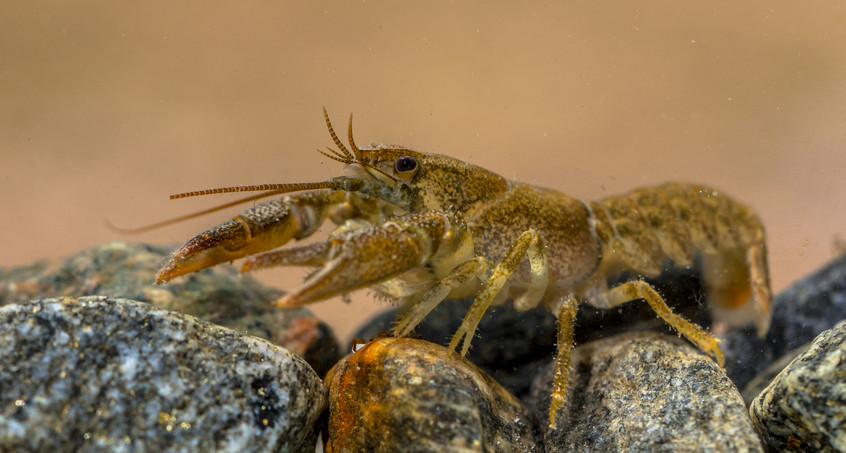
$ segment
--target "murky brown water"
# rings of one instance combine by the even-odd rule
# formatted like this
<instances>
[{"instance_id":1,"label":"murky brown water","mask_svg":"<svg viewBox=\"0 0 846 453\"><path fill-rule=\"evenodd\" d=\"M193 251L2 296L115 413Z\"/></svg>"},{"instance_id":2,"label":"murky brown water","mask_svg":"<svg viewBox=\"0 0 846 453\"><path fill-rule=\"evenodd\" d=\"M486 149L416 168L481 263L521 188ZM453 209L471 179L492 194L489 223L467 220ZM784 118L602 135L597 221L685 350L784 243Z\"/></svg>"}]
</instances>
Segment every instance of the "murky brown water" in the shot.
<instances>
[{"instance_id":1,"label":"murky brown water","mask_svg":"<svg viewBox=\"0 0 846 453\"><path fill-rule=\"evenodd\" d=\"M64 255L119 236L102 226L104 217L122 226L136 226L230 200L226 197L168 201L167 194L193 189L249 183L315 181L337 174L340 166L312 151L330 143L319 109L324 103L342 129L349 112L355 112L358 143L388 142L460 157L512 177L590 199L668 180L690 180L714 185L757 208L768 227L773 284L777 291L829 259L846 222L846 9L835 2L743 4L727 1L686 4L646 2L558 2L529 6L512 2L446 4L398 2L92 2L35 1L6 3L0 16L0 197L1 265L19 265L41 257ZM313 306L344 336L381 305L362 294L349 306L335 300ZM228 215L212 216L130 239L151 242L179 242ZM291 288L305 273L297 269L289 279L278 270L259 274L264 281Z\"/></svg>"}]
</instances>

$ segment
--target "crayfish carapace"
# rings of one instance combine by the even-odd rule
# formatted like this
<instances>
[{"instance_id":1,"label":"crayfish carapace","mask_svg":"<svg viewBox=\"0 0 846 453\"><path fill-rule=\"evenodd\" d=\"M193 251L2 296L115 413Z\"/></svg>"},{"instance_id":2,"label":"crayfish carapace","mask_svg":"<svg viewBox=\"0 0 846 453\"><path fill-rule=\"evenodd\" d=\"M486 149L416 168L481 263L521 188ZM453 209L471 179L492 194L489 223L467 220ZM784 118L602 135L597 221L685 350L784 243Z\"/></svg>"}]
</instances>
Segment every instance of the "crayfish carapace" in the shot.
<instances>
[{"instance_id":1,"label":"crayfish carapace","mask_svg":"<svg viewBox=\"0 0 846 453\"><path fill-rule=\"evenodd\" d=\"M549 415L551 427L564 400L573 343L573 323L579 302L606 309L634 300L645 300L655 313L722 366L724 360L717 339L698 326L675 314L651 286L638 278L609 289L607 277L625 270L639 276L657 276L668 262L687 267L700 257L709 301L718 311L743 313L733 321L754 321L762 335L768 328L771 301L764 232L760 219L749 208L710 188L693 184L669 183L591 202L577 200L557 191L508 180L492 172L455 158L390 146L359 147L354 143L350 118L349 149L337 138L324 108L326 124L338 150L319 151L327 157L344 164L344 175L319 183L257 185L189 192L171 198L237 191L264 191L239 202L297 191L252 208L229 221L193 237L174 253L156 278L161 283L190 272L248 256L241 270L283 265L316 267L302 285L277 301L279 307L299 306L367 287L398 301L405 307L394 331L397 336L407 335L446 297L476 297L449 346L465 355L477 326L487 308L513 295L516 309L527 310L542 304L559 317L558 354ZM327 241L278 249L293 239L300 240L314 233L327 218L338 225Z\"/></svg>"}]
</instances>

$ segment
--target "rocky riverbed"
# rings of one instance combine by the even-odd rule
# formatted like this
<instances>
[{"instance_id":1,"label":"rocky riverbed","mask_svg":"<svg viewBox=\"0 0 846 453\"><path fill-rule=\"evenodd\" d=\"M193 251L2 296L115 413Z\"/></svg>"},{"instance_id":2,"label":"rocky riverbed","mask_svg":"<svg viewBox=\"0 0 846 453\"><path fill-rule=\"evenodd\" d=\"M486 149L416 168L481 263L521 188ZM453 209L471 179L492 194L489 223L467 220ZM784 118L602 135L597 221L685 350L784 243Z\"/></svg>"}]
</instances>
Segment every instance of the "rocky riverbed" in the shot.
<instances>
[{"instance_id":1,"label":"rocky riverbed","mask_svg":"<svg viewBox=\"0 0 846 453\"><path fill-rule=\"evenodd\" d=\"M772 327L766 338L757 338L752 328L715 326L727 357L725 370L670 332L637 302L606 312L580 307L568 404L559 415L558 429L549 429L547 415L555 334L555 319L540 309L518 314L508 304L494 308L482 322L466 361L437 344L447 342L463 316L468 301L447 301L423 322L413 339L380 338L356 344L356 351L343 358L329 328L304 309L279 310L270 305L281 293L221 265L158 287L150 283L168 248L112 242L63 260L48 260L0 271L0 451L312 451L326 447L327 451L761 451L844 451L846 447L846 341L846 280L846 257L841 257L776 297ZM362 328L361 338L373 338L390 328L390 312ZM674 277L676 294L701 295L697 280ZM686 316L708 326L708 311L683 299Z\"/></svg>"}]
</instances>

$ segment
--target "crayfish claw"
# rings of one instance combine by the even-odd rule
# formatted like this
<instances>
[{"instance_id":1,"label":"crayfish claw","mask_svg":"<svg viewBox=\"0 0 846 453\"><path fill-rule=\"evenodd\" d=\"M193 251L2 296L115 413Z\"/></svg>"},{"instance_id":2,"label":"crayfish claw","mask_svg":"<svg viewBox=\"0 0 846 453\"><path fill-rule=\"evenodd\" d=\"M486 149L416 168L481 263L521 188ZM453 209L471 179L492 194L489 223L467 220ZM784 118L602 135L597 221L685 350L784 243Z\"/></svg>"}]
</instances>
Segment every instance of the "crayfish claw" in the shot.
<instances>
[{"instance_id":1,"label":"crayfish claw","mask_svg":"<svg viewBox=\"0 0 846 453\"><path fill-rule=\"evenodd\" d=\"M330 244L329 242L311 244L263 253L246 259L241 268L242 273L250 272L256 270L279 266L323 266L330 249Z\"/></svg>"},{"instance_id":2,"label":"crayfish claw","mask_svg":"<svg viewBox=\"0 0 846 453\"><path fill-rule=\"evenodd\" d=\"M249 231L243 222L239 222L232 220L208 230L194 237L173 253L168 262L158 273L156 277L156 283L161 284L182 275L243 257L245 254L242 249L249 239Z\"/></svg>"},{"instance_id":3,"label":"crayfish claw","mask_svg":"<svg viewBox=\"0 0 846 453\"><path fill-rule=\"evenodd\" d=\"M299 306L381 283L424 265L438 249L441 239L449 223L440 215L416 216L389 222L380 226L359 228L337 235L323 244L314 244L277 251L255 258L255 262L248 265L250 269L272 264L295 265L323 265L321 269L309 276L303 285L277 301L276 305L282 307Z\"/></svg>"},{"instance_id":4,"label":"crayfish claw","mask_svg":"<svg viewBox=\"0 0 846 453\"><path fill-rule=\"evenodd\" d=\"M306 237L315 232L327 215L328 207L337 202L337 198L345 196L344 193L321 190L291 196L259 205L244 212L231 220L195 236L173 254L167 264L157 275L156 283L164 283L178 276L280 247L291 240ZM256 268L262 267L260 259L247 265Z\"/></svg>"},{"instance_id":5,"label":"crayfish claw","mask_svg":"<svg viewBox=\"0 0 846 453\"><path fill-rule=\"evenodd\" d=\"M343 234L331 239L324 244L314 244L270 253L268 260L280 264L302 265L317 264L318 259L313 256L319 250L314 246L320 246L325 265L307 278L303 285L277 301L276 305L282 307L299 306L384 282L420 265L428 259L424 245L425 239L395 223L390 223L382 226L357 229ZM308 247L315 247L309 252Z\"/></svg>"}]
</instances>

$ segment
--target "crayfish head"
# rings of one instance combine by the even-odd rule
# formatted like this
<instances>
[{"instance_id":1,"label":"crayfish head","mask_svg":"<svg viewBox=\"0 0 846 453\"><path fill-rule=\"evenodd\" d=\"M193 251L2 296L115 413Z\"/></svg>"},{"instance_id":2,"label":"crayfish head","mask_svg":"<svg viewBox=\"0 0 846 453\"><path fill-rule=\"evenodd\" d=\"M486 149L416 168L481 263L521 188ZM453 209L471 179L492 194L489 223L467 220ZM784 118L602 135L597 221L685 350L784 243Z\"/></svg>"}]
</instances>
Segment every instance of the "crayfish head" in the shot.
<instances>
[{"instance_id":1,"label":"crayfish head","mask_svg":"<svg viewBox=\"0 0 846 453\"><path fill-rule=\"evenodd\" d=\"M411 212L419 212L449 209L461 212L465 212L508 191L508 181L503 177L483 168L449 156L421 152L399 147L388 147L382 146L371 150L360 150L365 165L374 178L390 179L385 184L405 187L402 191L406 198L405 202Z\"/></svg>"},{"instance_id":2,"label":"crayfish head","mask_svg":"<svg viewBox=\"0 0 846 453\"><path fill-rule=\"evenodd\" d=\"M331 181L364 181L354 190L378 198L413 212L422 212L449 209L460 212L465 212L484 202L497 197L508 190L508 181L499 175L461 160L449 156L420 152L397 146L378 145L371 148L360 149L353 139L351 115L348 132L349 149L338 139L324 107L324 116L329 132L339 150L328 149L330 153L319 151L327 157L345 164L346 178L335 178Z\"/></svg>"}]
</instances>

